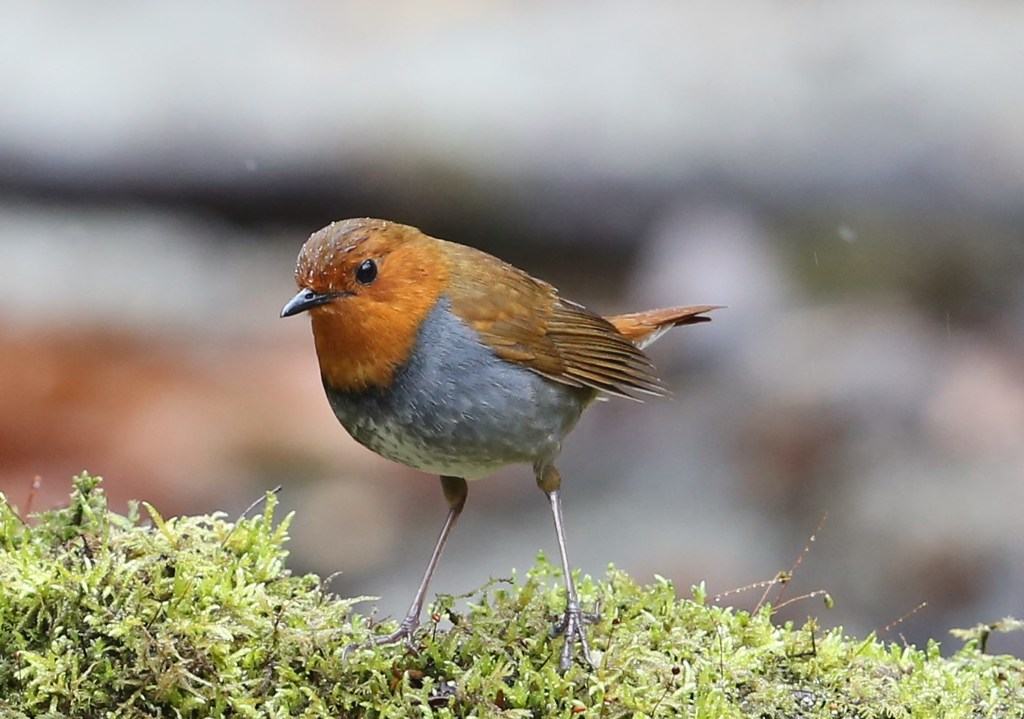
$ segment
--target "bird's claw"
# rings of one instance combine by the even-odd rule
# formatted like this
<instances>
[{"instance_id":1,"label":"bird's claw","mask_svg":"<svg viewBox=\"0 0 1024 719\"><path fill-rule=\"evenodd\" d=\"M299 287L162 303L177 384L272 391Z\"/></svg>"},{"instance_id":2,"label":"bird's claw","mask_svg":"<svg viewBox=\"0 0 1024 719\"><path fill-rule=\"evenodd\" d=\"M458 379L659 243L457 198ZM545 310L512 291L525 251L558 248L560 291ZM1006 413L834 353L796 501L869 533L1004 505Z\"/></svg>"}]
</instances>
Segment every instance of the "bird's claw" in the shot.
<instances>
[{"instance_id":1,"label":"bird's claw","mask_svg":"<svg viewBox=\"0 0 1024 719\"><path fill-rule=\"evenodd\" d=\"M585 612L576 604L570 602L561 618L555 623L550 633L551 637L564 636L564 642L560 659L559 668L564 673L572 666L573 645L578 641L580 645L583 658L591 668L596 668L596 664L591 656L585 630L586 625L593 624L600 620L600 607L596 606L594 612Z\"/></svg>"},{"instance_id":2,"label":"bird's claw","mask_svg":"<svg viewBox=\"0 0 1024 719\"><path fill-rule=\"evenodd\" d=\"M344 662L352 651L359 649L367 649L379 646L404 642L408 650L415 655L418 651L413 643L413 636L419 625L418 617L407 617L400 624L396 631L384 636L374 637L365 642L357 642L347 645L342 651L342 661Z\"/></svg>"}]
</instances>

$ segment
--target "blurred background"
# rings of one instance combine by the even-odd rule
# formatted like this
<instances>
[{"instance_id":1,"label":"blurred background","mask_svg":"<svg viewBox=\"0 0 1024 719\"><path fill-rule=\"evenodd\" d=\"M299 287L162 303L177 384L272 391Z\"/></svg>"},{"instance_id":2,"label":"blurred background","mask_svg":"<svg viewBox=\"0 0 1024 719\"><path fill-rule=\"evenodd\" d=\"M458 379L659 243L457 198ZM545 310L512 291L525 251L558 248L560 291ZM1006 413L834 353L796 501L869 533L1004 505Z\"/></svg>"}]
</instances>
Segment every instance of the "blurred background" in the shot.
<instances>
[{"instance_id":1,"label":"blurred background","mask_svg":"<svg viewBox=\"0 0 1024 719\"><path fill-rule=\"evenodd\" d=\"M492 252L557 285L566 296L606 313L673 304L725 303L710 324L675 331L649 350L675 397L638 404L614 400L589 410L565 445L561 466L571 559L586 572L600 575L611 561L645 583L657 573L675 580L681 594L704 579L712 595L770 578L793 563L816 536L783 599L826 588L836 603L827 611L819 599L794 602L782 615L866 634L929 602L884 638L958 646L946 631L1024 611L1024 5L983 0L831 3L478 3L441 0L430 3L31 3L8 8L0 25L0 491L24 508L34 476L43 478L34 509L65 502L72 473L101 473L114 508L145 498L165 513L238 512L278 483L284 509L296 511L290 561L294 571L342 572L331 587L340 594L380 594L379 613L400 616L411 597L446 511L438 481L375 456L348 439L323 398L307 318L277 319L293 292L294 257L308 234L336 218L377 215ZM458 594L532 564L538 549L557 557L550 515L528 467L516 467L470 487L470 499L431 590ZM997 635L990 650L1024 654L1021 638ZM724 599L750 608L762 595L759 588Z\"/></svg>"}]
</instances>

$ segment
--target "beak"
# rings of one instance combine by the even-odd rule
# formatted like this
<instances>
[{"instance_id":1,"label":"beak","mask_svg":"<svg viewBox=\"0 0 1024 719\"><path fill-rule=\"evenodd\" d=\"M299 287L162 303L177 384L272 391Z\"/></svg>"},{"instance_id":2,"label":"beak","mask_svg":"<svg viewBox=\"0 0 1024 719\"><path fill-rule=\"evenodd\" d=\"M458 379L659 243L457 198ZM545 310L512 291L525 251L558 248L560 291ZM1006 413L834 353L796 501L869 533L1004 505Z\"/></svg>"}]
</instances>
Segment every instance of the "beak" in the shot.
<instances>
[{"instance_id":1,"label":"beak","mask_svg":"<svg viewBox=\"0 0 1024 719\"><path fill-rule=\"evenodd\" d=\"M330 302L339 297L345 296L346 293L339 292L325 293L318 293L308 289L301 289L282 309L280 315L281 318L288 317L303 312Z\"/></svg>"}]
</instances>

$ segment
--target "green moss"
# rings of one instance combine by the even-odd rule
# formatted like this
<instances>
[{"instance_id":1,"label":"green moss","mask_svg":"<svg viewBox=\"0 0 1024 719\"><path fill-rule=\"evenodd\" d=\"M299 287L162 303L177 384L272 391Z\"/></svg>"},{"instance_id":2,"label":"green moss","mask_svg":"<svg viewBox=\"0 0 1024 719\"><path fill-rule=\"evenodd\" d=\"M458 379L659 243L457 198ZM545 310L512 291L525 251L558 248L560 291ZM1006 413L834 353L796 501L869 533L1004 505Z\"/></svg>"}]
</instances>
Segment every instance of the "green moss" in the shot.
<instances>
[{"instance_id":1,"label":"green moss","mask_svg":"<svg viewBox=\"0 0 1024 719\"><path fill-rule=\"evenodd\" d=\"M775 626L768 608L753 614L707 604L702 587L682 599L667 580L643 587L612 567L600 582L583 576L579 586L585 603L600 602L602 619L589 630L598 669L577 666L563 676L557 670L561 639L550 639L547 630L565 602L559 572L543 559L521 579L495 581L469 597L469 609L457 611L455 597L438 597L417 638L418 655L397 646L342 652L349 643L383 631L351 610L360 599L340 599L325 592L317 576L292 576L285 567L288 518L275 525L273 495L260 516L233 524L220 515L165 519L147 506L150 522L140 523L136 509L126 517L108 512L97 478L78 476L69 506L24 523L5 501L0 501L0 717L571 717L959 717L1024 715L1024 661L981 653L973 640L951 658L942 658L935 643L921 649L844 636L841 629L822 631L815 624Z\"/></svg>"}]
</instances>

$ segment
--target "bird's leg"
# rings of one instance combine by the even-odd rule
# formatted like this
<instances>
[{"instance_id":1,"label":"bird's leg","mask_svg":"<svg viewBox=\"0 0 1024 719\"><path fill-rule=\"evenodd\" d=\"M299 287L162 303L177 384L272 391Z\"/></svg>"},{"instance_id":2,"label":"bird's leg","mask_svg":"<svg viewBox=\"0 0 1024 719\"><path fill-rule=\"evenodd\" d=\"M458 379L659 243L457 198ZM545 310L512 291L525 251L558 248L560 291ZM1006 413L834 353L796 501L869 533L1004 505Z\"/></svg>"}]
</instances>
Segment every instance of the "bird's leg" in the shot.
<instances>
[{"instance_id":1,"label":"bird's leg","mask_svg":"<svg viewBox=\"0 0 1024 719\"><path fill-rule=\"evenodd\" d=\"M445 497L449 505L449 511L422 579L406 615L395 632L385 636L374 638L363 644L352 644L345 648L344 655L356 648L390 644L404 640L410 650L415 651L412 641L412 637L420 622L420 616L427 592L430 580L437 566L450 533L464 506L468 493L468 487L464 478L445 476L441 476L441 482Z\"/></svg>"},{"instance_id":2,"label":"bird's leg","mask_svg":"<svg viewBox=\"0 0 1024 719\"><path fill-rule=\"evenodd\" d=\"M572 649L574 642L579 641L584 660L592 667L596 666L590 654L584 625L597 621L597 615L584 613L581 608L567 554L560 495L560 474L553 465L542 465L535 468L538 485L548 497L554 521L558 546L566 584L567 604L563 617L556 623L551 632L552 636L564 635L564 642L559 665L562 672L569 670L572 663Z\"/></svg>"}]
</instances>

